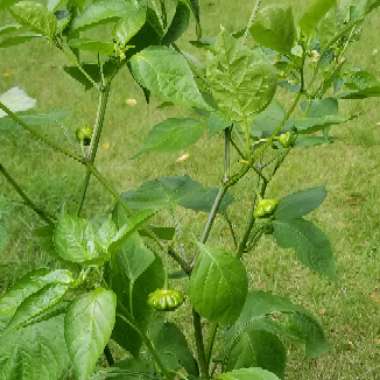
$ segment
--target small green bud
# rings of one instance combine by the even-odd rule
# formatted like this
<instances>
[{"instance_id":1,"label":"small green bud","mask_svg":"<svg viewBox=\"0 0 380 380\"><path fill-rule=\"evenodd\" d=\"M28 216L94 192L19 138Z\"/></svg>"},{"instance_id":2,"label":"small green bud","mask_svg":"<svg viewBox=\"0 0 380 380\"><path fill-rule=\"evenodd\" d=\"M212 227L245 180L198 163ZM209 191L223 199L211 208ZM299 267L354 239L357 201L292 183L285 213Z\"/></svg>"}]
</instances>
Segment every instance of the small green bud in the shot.
<instances>
[{"instance_id":1,"label":"small green bud","mask_svg":"<svg viewBox=\"0 0 380 380\"><path fill-rule=\"evenodd\" d=\"M181 306L184 301L184 296L181 292L174 289L158 289L148 295L148 304L156 310L161 311L172 311L176 310L180 306Z\"/></svg>"},{"instance_id":2,"label":"small green bud","mask_svg":"<svg viewBox=\"0 0 380 380\"><path fill-rule=\"evenodd\" d=\"M85 146L86 146L90 145L93 133L93 129L90 127L84 127L82 128L78 128L76 131L76 137L79 142Z\"/></svg>"},{"instance_id":3,"label":"small green bud","mask_svg":"<svg viewBox=\"0 0 380 380\"><path fill-rule=\"evenodd\" d=\"M297 136L294 132L289 131L285 133L284 133L277 137L277 141L285 148L288 148L294 146Z\"/></svg>"},{"instance_id":4,"label":"small green bud","mask_svg":"<svg viewBox=\"0 0 380 380\"><path fill-rule=\"evenodd\" d=\"M258 203L254 211L254 217L257 219L261 218L265 218L272 215L276 209L279 203L280 202L276 199L261 199Z\"/></svg>"}]
</instances>

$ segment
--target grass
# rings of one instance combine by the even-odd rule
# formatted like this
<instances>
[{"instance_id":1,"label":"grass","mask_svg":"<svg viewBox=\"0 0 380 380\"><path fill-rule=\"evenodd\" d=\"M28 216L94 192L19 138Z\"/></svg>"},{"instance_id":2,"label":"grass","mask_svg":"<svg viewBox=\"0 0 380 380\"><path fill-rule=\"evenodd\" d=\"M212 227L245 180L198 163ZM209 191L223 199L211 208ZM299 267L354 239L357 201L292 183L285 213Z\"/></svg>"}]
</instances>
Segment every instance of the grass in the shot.
<instances>
[{"instance_id":1,"label":"grass","mask_svg":"<svg viewBox=\"0 0 380 380\"><path fill-rule=\"evenodd\" d=\"M334 128L335 144L311 149L293 151L269 190L272 196L281 196L296 190L322 184L326 185L329 195L323 206L311 216L329 235L336 255L339 276L337 282L330 282L301 267L294 258L294 254L280 249L269 239L264 239L256 251L245 258L249 266L252 285L286 295L313 311L323 322L331 344L331 352L317 360L306 360L299 349L290 351L287 378L293 380L380 380L380 218L380 158L380 100L370 100L362 103L352 102L345 105L345 110L362 111L362 117L345 125ZM102 172L107 175L118 190L122 191L138 185L145 180L163 175L188 174L205 184L215 186L220 179L222 167L222 140L205 138L188 151L190 158L183 163L176 163L177 155L149 155L146 159L130 160L149 129L154 123L179 111L156 109L157 104L145 105L140 91L123 70L116 80L107 116L97 164ZM38 42L0 51L0 93L15 85L25 88L30 95L38 99L39 110L62 109L70 110L71 116L63 125L43 129L51 137L72 147L75 128L92 122L96 111L96 94L92 92L84 93L81 87L62 73L61 66L64 60L56 50ZM34 141L20 129L0 132L0 161L8 168L36 202L51 212L58 212L63 202L68 210L75 209L84 169ZM38 244L33 231L41 224L36 216L25 208L10 187L0 177L0 222L8 228L10 239L0 254L0 288L5 288L23 273L35 267L53 264ZM224 0L206 1L202 3L203 19L207 20L206 34L216 33L220 24L233 27L241 27L243 21L248 19L252 1L234 2ZM356 64L380 75L379 57L373 50L378 47L380 15L374 15L366 24L362 40L354 46L349 58ZM88 216L108 210L112 199L92 180L85 212ZM185 225L182 232L185 239L190 240L194 233L198 237L205 222L205 216L180 210L176 222ZM247 181L240 186L244 194L237 202L232 214L236 225L245 224L251 182ZM222 220L218 220L211 239L212 245L231 246L226 226ZM138 103L136 108L127 107L124 100L128 98L136 98ZM291 1L299 12L306 2Z\"/></svg>"}]
</instances>

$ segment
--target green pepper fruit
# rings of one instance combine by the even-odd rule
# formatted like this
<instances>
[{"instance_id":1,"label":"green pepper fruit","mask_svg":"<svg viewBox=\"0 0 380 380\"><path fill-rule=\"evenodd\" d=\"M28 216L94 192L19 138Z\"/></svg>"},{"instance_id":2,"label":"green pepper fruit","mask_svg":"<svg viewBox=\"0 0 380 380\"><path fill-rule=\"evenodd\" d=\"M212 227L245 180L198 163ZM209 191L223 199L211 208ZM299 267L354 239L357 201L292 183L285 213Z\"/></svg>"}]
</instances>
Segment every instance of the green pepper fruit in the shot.
<instances>
[{"instance_id":1,"label":"green pepper fruit","mask_svg":"<svg viewBox=\"0 0 380 380\"><path fill-rule=\"evenodd\" d=\"M285 133L284 133L277 137L277 139L281 145L285 148L293 147L296 141L297 135L293 132L289 131Z\"/></svg>"},{"instance_id":2,"label":"green pepper fruit","mask_svg":"<svg viewBox=\"0 0 380 380\"><path fill-rule=\"evenodd\" d=\"M156 310L161 311L172 311L176 310L180 306L181 306L184 301L184 295L179 291L172 289L158 289L148 295L148 304Z\"/></svg>"},{"instance_id":3,"label":"green pepper fruit","mask_svg":"<svg viewBox=\"0 0 380 380\"><path fill-rule=\"evenodd\" d=\"M76 137L79 142L85 146L86 146L90 145L93 133L93 129L90 127L84 127L82 128L78 128L76 131Z\"/></svg>"},{"instance_id":4,"label":"green pepper fruit","mask_svg":"<svg viewBox=\"0 0 380 380\"><path fill-rule=\"evenodd\" d=\"M258 203L254 211L254 216L256 219L269 217L273 214L277 207L279 203L280 202L276 199L261 199Z\"/></svg>"}]
</instances>

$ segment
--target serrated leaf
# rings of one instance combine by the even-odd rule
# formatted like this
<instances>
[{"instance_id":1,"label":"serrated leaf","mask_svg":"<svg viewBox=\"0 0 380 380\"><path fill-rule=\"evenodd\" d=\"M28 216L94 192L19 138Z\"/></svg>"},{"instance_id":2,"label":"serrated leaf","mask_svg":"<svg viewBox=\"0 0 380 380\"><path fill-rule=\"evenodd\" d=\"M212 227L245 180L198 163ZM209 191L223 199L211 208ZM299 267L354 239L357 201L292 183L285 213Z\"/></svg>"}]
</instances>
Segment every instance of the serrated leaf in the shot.
<instances>
[{"instance_id":1,"label":"serrated leaf","mask_svg":"<svg viewBox=\"0 0 380 380\"><path fill-rule=\"evenodd\" d=\"M175 13L167 31L162 40L162 43L168 45L176 41L186 30L189 24L190 20L191 9L191 5L188 0L178 0L176 8Z\"/></svg>"},{"instance_id":2,"label":"serrated leaf","mask_svg":"<svg viewBox=\"0 0 380 380\"><path fill-rule=\"evenodd\" d=\"M299 218L304 216L320 206L326 197L327 195L326 189L323 187L316 187L294 193L287 196L281 199L279 204L274 214L275 218L281 220L289 220Z\"/></svg>"},{"instance_id":3,"label":"serrated leaf","mask_svg":"<svg viewBox=\"0 0 380 380\"><path fill-rule=\"evenodd\" d=\"M115 322L116 312L116 296L112 291L101 288L99 288L79 296L70 306L65 316L65 339L69 354L71 358L75 375L78 380L87 380L94 371L96 364L111 336Z\"/></svg>"},{"instance_id":4,"label":"serrated leaf","mask_svg":"<svg viewBox=\"0 0 380 380\"><path fill-rule=\"evenodd\" d=\"M199 244L200 252L196 260L195 266L191 275L189 292L192 304L196 311L202 316L211 321L218 322L225 325L231 324L237 319L244 304L248 289L248 285L247 274L245 268L238 258L227 252L216 249L211 249L203 245Z\"/></svg>"},{"instance_id":5,"label":"serrated leaf","mask_svg":"<svg viewBox=\"0 0 380 380\"><path fill-rule=\"evenodd\" d=\"M138 154L134 157L137 157L144 153L151 152L175 152L183 149L197 142L205 131L205 125L197 120L186 118L182 119L170 118L158 124L151 130Z\"/></svg>"},{"instance_id":6,"label":"serrated leaf","mask_svg":"<svg viewBox=\"0 0 380 380\"><path fill-rule=\"evenodd\" d=\"M294 21L293 12L291 7L270 6L261 10L258 16L255 20L250 30L255 40L264 47L270 48L285 54L290 52L295 42L297 35L296 29Z\"/></svg>"},{"instance_id":7,"label":"serrated leaf","mask_svg":"<svg viewBox=\"0 0 380 380\"><path fill-rule=\"evenodd\" d=\"M55 16L51 13L48 10L45 6L37 2L33 1L19 1L9 9L12 15L21 25L23 25L27 27L33 31L41 34L51 39L54 37L57 29L57 22Z\"/></svg>"},{"instance_id":8,"label":"serrated leaf","mask_svg":"<svg viewBox=\"0 0 380 380\"><path fill-rule=\"evenodd\" d=\"M229 372L221 374L217 376L216 380L280 380L276 375L268 371L261 368L246 368L242 369L239 369Z\"/></svg>"},{"instance_id":9,"label":"serrated leaf","mask_svg":"<svg viewBox=\"0 0 380 380\"><path fill-rule=\"evenodd\" d=\"M335 266L335 261L332 252L331 246L329 241L325 234L311 222L300 218L299 219L285 220L276 220L273 222L274 232L274 237L279 245L284 248L291 248L295 250L297 257L301 263L318 273L323 274L329 277L334 277L336 269Z\"/></svg>"},{"instance_id":10,"label":"serrated leaf","mask_svg":"<svg viewBox=\"0 0 380 380\"><path fill-rule=\"evenodd\" d=\"M69 370L71 365L67 351L64 337L63 316L61 315L45 321L17 330L13 330L0 336L1 343L0 348L0 379L35 380L45 380L60 379L65 377Z\"/></svg>"},{"instance_id":11,"label":"serrated leaf","mask_svg":"<svg viewBox=\"0 0 380 380\"><path fill-rule=\"evenodd\" d=\"M145 49L131 58L130 63L133 74L138 83L149 90L153 94L158 97L163 101L169 101L182 106L193 107L209 110L210 106L204 100L197 86L190 68L185 58L173 49L166 47L152 46Z\"/></svg>"},{"instance_id":12,"label":"serrated leaf","mask_svg":"<svg viewBox=\"0 0 380 380\"><path fill-rule=\"evenodd\" d=\"M205 188L199 183L193 180L189 176L175 177L163 177L143 183L137 190L123 193L122 197L130 209L148 209L157 210L165 208L171 208L177 205L197 211L209 212L219 189L213 188ZM233 197L227 193L218 212L224 212L233 201Z\"/></svg>"},{"instance_id":13,"label":"serrated leaf","mask_svg":"<svg viewBox=\"0 0 380 380\"><path fill-rule=\"evenodd\" d=\"M299 24L303 32L306 36L310 36L316 28L321 20L332 7L336 4L336 0L313 0L301 18Z\"/></svg>"}]
</instances>

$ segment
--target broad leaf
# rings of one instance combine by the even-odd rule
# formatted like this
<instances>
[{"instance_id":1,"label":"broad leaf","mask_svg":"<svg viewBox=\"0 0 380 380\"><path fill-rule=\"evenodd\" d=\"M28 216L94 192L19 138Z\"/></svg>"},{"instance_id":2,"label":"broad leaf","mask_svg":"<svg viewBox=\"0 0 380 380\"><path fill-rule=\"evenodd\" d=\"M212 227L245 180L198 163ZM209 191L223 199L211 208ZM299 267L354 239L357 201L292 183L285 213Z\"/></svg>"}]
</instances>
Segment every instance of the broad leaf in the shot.
<instances>
[{"instance_id":1,"label":"broad leaf","mask_svg":"<svg viewBox=\"0 0 380 380\"><path fill-rule=\"evenodd\" d=\"M226 325L230 324L237 319L244 304L248 289L248 285L247 274L244 266L238 258L227 252L220 250L210 248L203 245L199 244L200 252L196 260L196 263L191 275L189 293L193 307L204 317L211 321L218 322Z\"/></svg>"},{"instance_id":2,"label":"broad leaf","mask_svg":"<svg viewBox=\"0 0 380 380\"><path fill-rule=\"evenodd\" d=\"M380 97L380 81L373 75L365 71L358 71L353 73L345 80L345 84L344 91L340 96L341 98L346 99L363 99L373 97Z\"/></svg>"},{"instance_id":3,"label":"broad leaf","mask_svg":"<svg viewBox=\"0 0 380 380\"><path fill-rule=\"evenodd\" d=\"M189 107L197 107L203 109L210 109L210 107L203 98L197 86L192 73L185 58L180 54L171 48L165 47L152 46L133 56L130 61L133 74L138 83L150 91L162 100Z\"/></svg>"},{"instance_id":4,"label":"broad leaf","mask_svg":"<svg viewBox=\"0 0 380 380\"><path fill-rule=\"evenodd\" d=\"M14 18L21 24L27 27L33 31L41 34L51 39L54 37L57 29L57 22L55 16L51 13L48 10L45 6L37 2L33 1L20 1L15 4L10 10Z\"/></svg>"},{"instance_id":5,"label":"broad leaf","mask_svg":"<svg viewBox=\"0 0 380 380\"><path fill-rule=\"evenodd\" d=\"M305 345L305 351L307 356L312 357L317 357L328 350L328 345L325 338L323 330L318 321L307 311L303 308L294 304L286 298L278 296L262 291L255 291L249 293L242 311L239 318L228 333L227 337L232 341L247 330L252 328L289 338ZM297 328L292 327L297 325Z\"/></svg>"},{"instance_id":6,"label":"broad leaf","mask_svg":"<svg viewBox=\"0 0 380 380\"><path fill-rule=\"evenodd\" d=\"M271 371L279 377L284 378L285 367L286 363L286 350L280 339L275 335L268 331L257 329L254 327L249 327L244 330L231 341L227 337L226 346L229 348L226 354L227 358L227 362L226 366L227 370L252 367L255 366Z\"/></svg>"},{"instance_id":7,"label":"broad leaf","mask_svg":"<svg viewBox=\"0 0 380 380\"><path fill-rule=\"evenodd\" d=\"M252 127L252 134L256 137L263 138L271 136L281 125L285 117L285 112L281 104L274 100L265 110L257 115L254 120Z\"/></svg>"},{"instance_id":8,"label":"broad leaf","mask_svg":"<svg viewBox=\"0 0 380 380\"><path fill-rule=\"evenodd\" d=\"M32 98L27 95L25 91L18 87L13 87L0 95L0 101L6 106L13 112L18 112L30 110L36 106L36 99ZM4 111L0 110L0 119L7 115Z\"/></svg>"},{"instance_id":9,"label":"broad leaf","mask_svg":"<svg viewBox=\"0 0 380 380\"><path fill-rule=\"evenodd\" d=\"M206 78L210 86L211 93L219 109L227 120L244 123L249 120L256 114L260 112L268 106L274 96L277 84L277 79L276 72L273 66L265 60L264 56L243 46L239 40L233 37L223 30L220 34L216 44L213 48L206 71Z\"/></svg>"},{"instance_id":10,"label":"broad leaf","mask_svg":"<svg viewBox=\"0 0 380 380\"><path fill-rule=\"evenodd\" d=\"M336 0L313 0L310 5L309 4L306 11L303 15L299 23L301 28L303 32L306 36L310 36L316 28L321 20L330 9L336 4Z\"/></svg>"},{"instance_id":11,"label":"broad leaf","mask_svg":"<svg viewBox=\"0 0 380 380\"><path fill-rule=\"evenodd\" d=\"M31 325L25 328L17 330L12 330L0 336L1 343L0 348L0 378L10 380L48 380L65 378L69 371L71 366L70 360L67 351L64 336L63 315L39 323Z\"/></svg>"},{"instance_id":12,"label":"broad leaf","mask_svg":"<svg viewBox=\"0 0 380 380\"><path fill-rule=\"evenodd\" d=\"M191 5L189 0L178 0L176 10L170 25L164 37L163 38L162 43L168 45L176 41L186 30L189 24L191 11Z\"/></svg>"},{"instance_id":13,"label":"broad leaf","mask_svg":"<svg viewBox=\"0 0 380 380\"><path fill-rule=\"evenodd\" d=\"M281 199L279 204L276 210L274 215L276 219L285 220L289 220L298 218L302 217L306 215L315 209L319 207L326 197L327 193L325 187L316 187L291 194Z\"/></svg>"},{"instance_id":14,"label":"broad leaf","mask_svg":"<svg viewBox=\"0 0 380 380\"><path fill-rule=\"evenodd\" d=\"M314 271L329 277L335 277L335 262L329 240L323 232L311 222L300 218L301 219L283 220L276 220L273 222L274 232L274 236L277 242L281 247L294 249L300 262Z\"/></svg>"},{"instance_id":15,"label":"broad leaf","mask_svg":"<svg viewBox=\"0 0 380 380\"><path fill-rule=\"evenodd\" d=\"M208 131L209 135L212 136L222 131L231 126L231 122L224 117L220 112L211 112L207 121Z\"/></svg>"},{"instance_id":16,"label":"broad leaf","mask_svg":"<svg viewBox=\"0 0 380 380\"><path fill-rule=\"evenodd\" d=\"M230 372L224 373L218 376L217 376L216 380L280 380L276 375L266 370L259 368L252 367L253 368L238 369Z\"/></svg>"},{"instance_id":17,"label":"broad leaf","mask_svg":"<svg viewBox=\"0 0 380 380\"><path fill-rule=\"evenodd\" d=\"M183 149L195 143L201 137L205 130L205 125L197 120L187 118L179 119L171 118L160 123L153 127L146 139L141 149L137 155L138 156L144 153L157 151L158 152L175 152Z\"/></svg>"},{"instance_id":18,"label":"broad leaf","mask_svg":"<svg viewBox=\"0 0 380 380\"><path fill-rule=\"evenodd\" d=\"M214 188L206 188L186 175L181 177L163 177L143 183L137 190L122 194L123 199L129 208L134 209L148 209L157 210L165 208L171 208L177 205L197 211L209 212L216 197L218 189ZM226 209L233 201L233 197L227 194L224 199L220 208L219 212L223 213Z\"/></svg>"},{"instance_id":19,"label":"broad leaf","mask_svg":"<svg viewBox=\"0 0 380 380\"><path fill-rule=\"evenodd\" d=\"M71 48L80 50L84 51L88 51L98 53L107 56L112 55L114 48L114 47L113 43L88 39L80 38L82 39L73 39L69 40L69 44Z\"/></svg>"},{"instance_id":20,"label":"broad leaf","mask_svg":"<svg viewBox=\"0 0 380 380\"><path fill-rule=\"evenodd\" d=\"M270 48L285 54L289 53L295 42L297 35L296 29L294 21L293 12L291 7L269 6L260 11L250 30L253 36L258 43L265 47Z\"/></svg>"},{"instance_id":21,"label":"broad leaf","mask_svg":"<svg viewBox=\"0 0 380 380\"><path fill-rule=\"evenodd\" d=\"M110 338L115 323L116 309L116 296L112 291L99 288L79 296L70 306L65 317L65 340L73 365L74 372L78 380L87 380L93 372L97 362Z\"/></svg>"}]
</instances>

